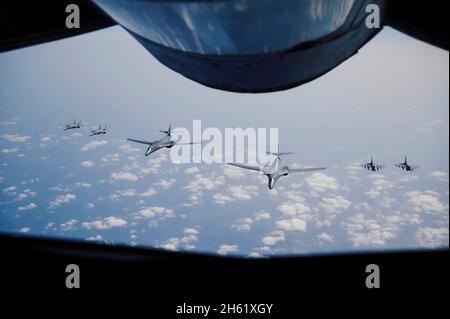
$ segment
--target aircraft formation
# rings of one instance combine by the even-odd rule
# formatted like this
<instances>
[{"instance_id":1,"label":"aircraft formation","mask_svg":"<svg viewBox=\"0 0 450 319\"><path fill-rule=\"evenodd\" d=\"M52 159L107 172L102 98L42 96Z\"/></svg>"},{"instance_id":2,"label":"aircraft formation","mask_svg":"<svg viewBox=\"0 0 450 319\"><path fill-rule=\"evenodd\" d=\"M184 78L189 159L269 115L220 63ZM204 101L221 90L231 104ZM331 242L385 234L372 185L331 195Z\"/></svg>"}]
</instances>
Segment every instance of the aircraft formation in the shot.
<instances>
[{"instance_id":1,"label":"aircraft formation","mask_svg":"<svg viewBox=\"0 0 450 319\"><path fill-rule=\"evenodd\" d=\"M106 134L107 130L107 128L106 123L103 129L100 124L99 124L98 128L94 129L91 129L91 132L89 136L99 135L103 135ZM80 129L81 127L81 120L80 120L77 122L75 118L74 121L72 123L66 124L63 130L64 131L76 129Z\"/></svg>"},{"instance_id":2,"label":"aircraft formation","mask_svg":"<svg viewBox=\"0 0 450 319\"><path fill-rule=\"evenodd\" d=\"M291 152L279 152L279 145L276 153L267 152L267 155L273 155L274 159L269 161L263 165L255 165L235 163L226 163L229 165L261 173L265 175L268 179L268 183L267 185L270 190L274 189L276 182L282 177L294 173L302 173L318 171L327 169L326 167L308 168L292 168L286 165L282 165L281 155L282 156L295 154ZM143 155L148 156L161 149L166 148L171 148L175 145L190 145L203 143L203 141L187 143L181 143L172 139L172 125L170 124L167 130L160 130L159 132L164 133L164 136L158 140L149 141L127 138L128 141L145 145L148 147ZM371 157L370 162L359 165L366 170L373 172L379 172L386 166L383 164L375 163L372 156ZM403 171L412 172L420 167L416 165L409 165L406 155L404 162L395 164L394 166L402 169ZM102 135L106 134L107 130L106 123L103 129L100 123L97 129L91 129L91 134L88 136ZM73 123L66 124L63 131L81 128L81 121L74 120Z\"/></svg>"},{"instance_id":3,"label":"aircraft formation","mask_svg":"<svg viewBox=\"0 0 450 319\"><path fill-rule=\"evenodd\" d=\"M371 155L371 161L367 163L361 164L361 167L373 172L377 172L384 168L385 166L384 164L380 164L374 163L373 158ZM411 165L407 162L407 158L405 155L405 159L403 163L400 163L394 164L394 166L400 168L404 171L412 172L419 168L420 167L415 165Z\"/></svg>"},{"instance_id":4,"label":"aircraft formation","mask_svg":"<svg viewBox=\"0 0 450 319\"><path fill-rule=\"evenodd\" d=\"M265 165L259 166L255 166L244 164L226 163L228 164L242 168L260 172L267 176L269 189L272 190L280 177L289 175L291 173L308 172L327 169L325 168L305 168L303 169L291 168L287 166L281 166L281 156L293 154L295 153L281 153L278 148L278 153L272 153L268 152L266 153L277 157L273 161L268 161ZM177 144L178 145L190 145L203 143L204 141L187 143L180 143L171 139L172 133L171 125L170 124L167 130L160 130L159 132L166 134L161 139L154 141L146 141L127 138L128 141L148 145L147 149L144 154L147 156L163 148L170 148Z\"/></svg>"},{"instance_id":5,"label":"aircraft formation","mask_svg":"<svg viewBox=\"0 0 450 319\"><path fill-rule=\"evenodd\" d=\"M294 173L300 173L318 171L327 169L326 167L310 168L292 168L282 164L281 156L295 154L291 152L280 152L278 147L278 151L274 153L267 152L268 155L273 155L275 160L269 161L263 165L255 165L232 163L228 163L226 164L245 169L259 172L267 176L268 180L268 187L271 191L279 179L284 176ZM189 145L202 143L202 141L189 143L180 143L171 139L172 133L171 125L170 124L167 130L160 130L159 132L166 134L161 139L153 141L147 141L127 138L128 141L143 144L148 146L144 154L148 156L157 151L164 148L172 148L175 144L182 145L182 144ZM373 172L377 172L384 168L385 164L375 164L372 156L370 163L361 164L361 167ZM403 163L395 164L395 166L401 168L405 171L415 171L418 167L407 164L407 159L405 156L405 162Z\"/></svg>"}]
</instances>

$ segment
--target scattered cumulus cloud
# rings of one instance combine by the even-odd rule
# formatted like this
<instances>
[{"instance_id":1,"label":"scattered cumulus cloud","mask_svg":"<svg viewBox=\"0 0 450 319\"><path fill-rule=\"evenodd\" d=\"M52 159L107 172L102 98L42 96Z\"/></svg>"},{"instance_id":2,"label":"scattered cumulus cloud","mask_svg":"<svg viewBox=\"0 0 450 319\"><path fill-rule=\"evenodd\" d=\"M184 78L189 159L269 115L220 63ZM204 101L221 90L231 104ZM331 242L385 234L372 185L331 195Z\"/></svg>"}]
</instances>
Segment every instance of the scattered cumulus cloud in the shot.
<instances>
[{"instance_id":1,"label":"scattered cumulus cloud","mask_svg":"<svg viewBox=\"0 0 450 319\"><path fill-rule=\"evenodd\" d=\"M134 219L145 219L154 218L156 217L162 219L168 218L174 216L174 211L171 209L159 206L152 206L150 207L146 207L141 209L136 213L134 215Z\"/></svg>"},{"instance_id":2,"label":"scattered cumulus cloud","mask_svg":"<svg viewBox=\"0 0 450 319\"><path fill-rule=\"evenodd\" d=\"M416 237L418 242L421 247L429 248L433 248L444 247L448 246L449 240L449 229L444 227L440 228L424 227L420 227L416 233Z\"/></svg>"},{"instance_id":3,"label":"scattered cumulus cloud","mask_svg":"<svg viewBox=\"0 0 450 319\"><path fill-rule=\"evenodd\" d=\"M38 207L37 206L35 203L31 203L25 206L21 206L16 209L19 211L26 211L31 210Z\"/></svg>"},{"instance_id":4,"label":"scattered cumulus cloud","mask_svg":"<svg viewBox=\"0 0 450 319\"><path fill-rule=\"evenodd\" d=\"M85 239L88 241L101 241L103 240L102 236L98 234L99 235L93 236L91 236Z\"/></svg>"},{"instance_id":5,"label":"scattered cumulus cloud","mask_svg":"<svg viewBox=\"0 0 450 319\"><path fill-rule=\"evenodd\" d=\"M50 209L53 209L58 207L62 204L63 204L67 203L76 199L76 195L74 194L68 193L70 194L59 195L52 201L50 201Z\"/></svg>"},{"instance_id":6,"label":"scattered cumulus cloud","mask_svg":"<svg viewBox=\"0 0 450 319\"><path fill-rule=\"evenodd\" d=\"M253 220L250 218L244 218L240 219L231 225L231 228L239 232L246 232L250 231L251 227L252 223L253 225Z\"/></svg>"},{"instance_id":7,"label":"scattered cumulus cloud","mask_svg":"<svg viewBox=\"0 0 450 319\"><path fill-rule=\"evenodd\" d=\"M24 136L16 134L4 134L3 136L2 134L2 139L6 141L11 142L21 143L26 142L32 139L31 138L30 136Z\"/></svg>"},{"instance_id":8,"label":"scattered cumulus cloud","mask_svg":"<svg viewBox=\"0 0 450 319\"><path fill-rule=\"evenodd\" d=\"M311 208L304 203L300 202L286 202L278 206L278 211L279 210L286 216L298 216L307 214L311 212Z\"/></svg>"},{"instance_id":9,"label":"scattered cumulus cloud","mask_svg":"<svg viewBox=\"0 0 450 319\"><path fill-rule=\"evenodd\" d=\"M270 213L263 211L259 211L254 214L254 219L257 221L262 220L266 220L271 219L271 217Z\"/></svg>"},{"instance_id":10,"label":"scattered cumulus cloud","mask_svg":"<svg viewBox=\"0 0 450 319\"><path fill-rule=\"evenodd\" d=\"M448 212L448 205L444 205L439 199L439 194L433 191L414 191L406 193L407 201L412 207L416 212L435 213L439 213Z\"/></svg>"},{"instance_id":11,"label":"scattered cumulus cloud","mask_svg":"<svg viewBox=\"0 0 450 319\"><path fill-rule=\"evenodd\" d=\"M224 194L218 193L217 193L213 195L213 198L216 203L219 204L223 205L228 203L229 202L233 202L235 199L232 197Z\"/></svg>"},{"instance_id":12,"label":"scattered cumulus cloud","mask_svg":"<svg viewBox=\"0 0 450 319\"><path fill-rule=\"evenodd\" d=\"M162 179L155 183L153 184L156 186L158 186L165 190L168 190L170 188L176 183L176 179L172 178L173 179Z\"/></svg>"},{"instance_id":13,"label":"scattered cumulus cloud","mask_svg":"<svg viewBox=\"0 0 450 319\"><path fill-rule=\"evenodd\" d=\"M20 149L16 148L4 148L6 149L1 149L0 152L6 154L10 153L14 153L18 151Z\"/></svg>"},{"instance_id":14,"label":"scattered cumulus cloud","mask_svg":"<svg viewBox=\"0 0 450 319\"><path fill-rule=\"evenodd\" d=\"M150 197L156 195L157 193L156 189L152 187L151 186L148 190L140 194L139 196L144 197Z\"/></svg>"},{"instance_id":15,"label":"scattered cumulus cloud","mask_svg":"<svg viewBox=\"0 0 450 319\"><path fill-rule=\"evenodd\" d=\"M286 219L280 220L276 222L276 227L281 230L288 232L291 231L301 231L305 232L307 227L307 222L301 219L297 218L293 218L289 219Z\"/></svg>"},{"instance_id":16,"label":"scattered cumulus cloud","mask_svg":"<svg viewBox=\"0 0 450 319\"><path fill-rule=\"evenodd\" d=\"M323 198L320 203L319 206L324 212L329 213L335 213L339 212L343 210L347 210L350 207L351 203L350 201L341 196L334 196L336 197Z\"/></svg>"},{"instance_id":17,"label":"scattered cumulus cloud","mask_svg":"<svg viewBox=\"0 0 450 319\"><path fill-rule=\"evenodd\" d=\"M386 224L387 225L382 225L373 219L367 218L362 214L358 214L351 217L348 222L344 223L348 236L354 247L381 247L386 246L387 242L392 239L396 237L397 228L394 226Z\"/></svg>"},{"instance_id":18,"label":"scattered cumulus cloud","mask_svg":"<svg viewBox=\"0 0 450 319\"><path fill-rule=\"evenodd\" d=\"M113 172L110 176L111 180L116 181L133 181L131 182L138 180L138 178L135 174L127 172Z\"/></svg>"},{"instance_id":19,"label":"scattered cumulus cloud","mask_svg":"<svg viewBox=\"0 0 450 319\"><path fill-rule=\"evenodd\" d=\"M200 232L194 228L185 228L183 231L183 236L179 237L172 237L161 245L159 246L162 248L168 250L176 251L180 249L191 250L196 248L195 244L198 240L198 236Z\"/></svg>"},{"instance_id":20,"label":"scattered cumulus cloud","mask_svg":"<svg viewBox=\"0 0 450 319\"><path fill-rule=\"evenodd\" d=\"M197 174L191 182L186 186L185 187L188 191L195 192L205 190L212 190L225 183L225 180L223 176L221 176L214 178L210 178L206 177L201 174Z\"/></svg>"},{"instance_id":21,"label":"scattered cumulus cloud","mask_svg":"<svg viewBox=\"0 0 450 319\"><path fill-rule=\"evenodd\" d=\"M124 144L119 147L119 148L122 152L126 153L139 152L141 151L139 148L133 147L128 144Z\"/></svg>"},{"instance_id":22,"label":"scattered cumulus cloud","mask_svg":"<svg viewBox=\"0 0 450 319\"><path fill-rule=\"evenodd\" d=\"M194 166L193 167L187 168L184 172L187 174L195 174L199 172L200 171L198 167Z\"/></svg>"},{"instance_id":23,"label":"scattered cumulus cloud","mask_svg":"<svg viewBox=\"0 0 450 319\"><path fill-rule=\"evenodd\" d=\"M447 172L439 171L433 171L430 175L438 179L440 181L449 183L449 174Z\"/></svg>"},{"instance_id":24,"label":"scattered cumulus cloud","mask_svg":"<svg viewBox=\"0 0 450 319\"><path fill-rule=\"evenodd\" d=\"M106 140L100 140L98 141L93 141L86 144L82 147L81 148L82 151L86 151L95 149L100 146L107 145L108 143L108 141Z\"/></svg>"},{"instance_id":25,"label":"scattered cumulus cloud","mask_svg":"<svg viewBox=\"0 0 450 319\"><path fill-rule=\"evenodd\" d=\"M88 160L87 161L83 161L81 164L81 166L86 167L84 168L89 168L94 166L94 163L92 161Z\"/></svg>"},{"instance_id":26,"label":"scattered cumulus cloud","mask_svg":"<svg viewBox=\"0 0 450 319\"><path fill-rule=\"evenodd\" d=\"M245 172L241 169L233 166L228 165L224 165L223 167L223 171L224 175L228 177L233 179L237 179L242 177L245 176Z\"/></svg>"},{"instance_id":27,"label":"scattered cumulus cloud","mask_svg":"<svg viewBox=\"0 0 450 319\"><path fill-rule=\"evenodd\" d=\"M224 256L229 254L236 253L240 250L239 249L237 245L232 245L224 244L220 246L217 252L219 255L223 255Z\"/></svg>"},{"instance_id":28,"label":"scattered cumulus cloud","mask_svg":"<svg viewBox=\"0 0 450 319\"><path fill-rule=\"evenodd\" d=\"M337 182L337 178L331 177L323 173L314 173L306 178L305 177L305 181L309 188L313 190L313 191L322 192L333 190L338 190L339 186Z\"/></svg>"},{"instance_id":29,"label":"scattered cumulus cloud","mask_svg":"<svg viewBox=\"0 0 450 319\"><path fill-rule=\"evenodd\" d=\"M68 231L75 230L75 228L78 222L79 221L75 219L71 219L67 221L67 222L60 224L59 228L61 229L59 230L63 232Z\"/></svg>"},{"instance_id":30,"label":"scattered cumulus cloud","mask_svg":"<svg viewBox=\"0 0 450 319\"><path fill-rule=\"evenodd\" d=\"M333 242L334 240L333 236L328 234L324 232L323 232L319 234L318 233L317 237L320 241L329 242Z\"/></svg>"},{"instance_id":31,"label":"scattered cumulus cloud","mask_svg":"<svg viewBox=\"0 0 450 319\"><path fill-rule=\"evenodd\" d=\"M5 188L1 191L3 191L3 193L11 195L15 195L16 193L15 191L17 190L17 186L11 186L6 188Z\"/></svg>"},{"instance_id":32,"label":"scattered cumulus cloud","mask_svg":"<svg viewBox=\"0 0 450 319\"><path fill-rule=\"evenodd\" d=\"M120 218L112 216L97 220L90 222L84 222L81 224L83 228L90 230L89 229L105 230L118 227L122 227L126 225L127 225L127 221L121 218Z\"/></svg>"},{"instance_id":33,"label":"scattered cumulus cloud","mask_svg":"<svg viewBox=\"0 0 450 319\"><path fill-rule=\"evenodd\" d=\"M275 245L280 242L285 241L285 239L284 232L280 230L281 231L274 231L272 232L268 235L262 238L262 240L261 240L264 245L271 246Z\"/></svg>"},{"instance_id":34,"label":"scattered cumulus cloud","mask_svg":"<svg viewBox=\"0 0 450 319\"><path fill-rule=\"evenodd\" d=\"M249 200L253 198L254 197L258 196L257 187L252 185L248 186L244 186L238 185L240 186L235 186L229 187L229 191L231 196L239 200Z\"/></svg>"}]
</instances>

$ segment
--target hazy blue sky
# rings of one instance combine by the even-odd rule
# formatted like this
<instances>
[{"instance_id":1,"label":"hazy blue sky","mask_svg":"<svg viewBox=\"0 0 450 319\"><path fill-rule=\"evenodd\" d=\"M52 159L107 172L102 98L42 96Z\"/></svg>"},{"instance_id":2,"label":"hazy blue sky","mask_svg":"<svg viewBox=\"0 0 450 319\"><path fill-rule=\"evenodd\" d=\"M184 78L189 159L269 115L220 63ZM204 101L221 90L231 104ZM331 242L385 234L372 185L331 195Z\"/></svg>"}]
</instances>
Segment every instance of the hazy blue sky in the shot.
<instances>
[{"instance_id":1,"label":"hazy blue sky","mask_svg":"<svg viewBox=\"0 0 450 319\"><path fill-rule=\"evenodd\" d=\"M390 29L385 29L356 55L328 74L310 83L287 91L267 94L236 94L207 88L183 77L160 64L119 26L69 39L0 54L0 230L70 238L96 238L101 241L210 252L260 255L448 246L449 93L448 52L420 42ZM201 119L204 127L278 127L282 150L297 153L284 159L287 164L328 166L328 170L322 173L293 175L280 180L275 191L268 191L265 177L222 165L173 165L165 150L149 158L144 157L145 147L125 142L126 137L153 140L161 137L157 130L166 128L168 124L190 128L194 119ZM359 169L358 164L369 160L370 155L387 166L381 173L375 174ZM402 161L406 154L411 163L420 165L420 169L412 174L396 169L393 164ZM106 123L110 131L106 136L88 137L88 128ZM84 126L78 131L62 132L62 126L75 118L81 119Z\"/></svg>"}]
</instances>

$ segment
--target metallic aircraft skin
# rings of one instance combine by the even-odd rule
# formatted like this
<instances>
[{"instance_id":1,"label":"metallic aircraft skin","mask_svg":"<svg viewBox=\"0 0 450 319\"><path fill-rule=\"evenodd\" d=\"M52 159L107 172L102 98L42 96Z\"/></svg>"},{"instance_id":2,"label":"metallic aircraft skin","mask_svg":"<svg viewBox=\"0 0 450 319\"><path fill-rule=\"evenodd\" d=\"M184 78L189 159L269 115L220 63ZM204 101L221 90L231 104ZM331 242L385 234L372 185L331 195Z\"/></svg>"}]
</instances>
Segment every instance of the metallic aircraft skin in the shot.
<instances>
[{"instance_id":1,"label":"metallic aircraft skin","mask_svg":"<svg viewBox=\"0 0 450 319\"><path fill-rule=\"evenodd\" d=\"M400 168L404 171L412 172L419 168L419 166L413 165L408 164L406 155L405 157L405 161L402 163L395 164L396 167Z\"/></svg>"},{"instance_id":2,"label":"metallic aircraft skin","mask_svg":"<svg viewBox=\"0 0 450 319\"><path fill-rule=\"evenodd\" d=\"M142 144L148 145L148 147L146 151L145 152L145 156L148 156L157 151L163 148L172 148L175 144L182 145L182 144L189 145L201 143L201 142L182 143L178 143L178 142L171 139L172 135L171 123L168 128L168 130L160 130L159 132L166 134L160 139L155 141L146 141L128 138L126 139L129 141Z\"/></svg>"},{"instance_id":3,"label":"metallic aircraft skin","mask_svg":"<svg viewBox=\"0 0 450 319\"><path fill-rule=\"evenodd\" d=\"M279 151L276 153L266 153L277 157L272 161L270 161L264 165L260 166L244 164L232 163L226 163L229 165L251 170L257 171L267 176L268 180L268 187L271 191L279 179L283 176L287 176L292 173L309 172L323 170L327 169L325 167L315 168L303 168L299 169L295 168L291 168L288 166L281 166L281 156L295 154L290 152L288 153L280 153Z\"/></svg>"},{"instance_id":4,"label":"metallic aircraft skin","mask_svg":"<svg viewBox=\"0 0 450 319\"><path fill-rule=\"evenodd\" d=\"M371 155L371 161L368 163L363 164L360 166L368 170L373 172L377 172L381 170L381 169L385 167L385 165L383 164L376 164L373 162L373 158Z\"/></svg>"}]
</instances>

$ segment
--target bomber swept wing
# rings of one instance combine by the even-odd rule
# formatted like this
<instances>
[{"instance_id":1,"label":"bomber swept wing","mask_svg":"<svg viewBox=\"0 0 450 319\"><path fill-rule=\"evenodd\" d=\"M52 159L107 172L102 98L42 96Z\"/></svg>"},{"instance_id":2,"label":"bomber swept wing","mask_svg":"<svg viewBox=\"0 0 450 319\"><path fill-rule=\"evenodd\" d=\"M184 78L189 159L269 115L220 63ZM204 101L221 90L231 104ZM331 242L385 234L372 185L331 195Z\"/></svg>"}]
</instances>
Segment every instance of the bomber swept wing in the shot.
<instances>
[{"instance_id":1,"label":"bomber swept wing","mask_svg":"<svg viewBox=\"0 0 450 319\"><path fill-rule=\"evenodd\" d=\"M326 169L325 167L313 168L291 168L288 166L281 166L281 156L286 155L291 155L295 153L289 152L280 152L279 149L279 144L277 153L271 152L265 152L276 157L271 163L270 161L264 165L260 166L246 164L236 163L228 163L226 164L245 169L261 172L268 177L268 187L271 191L279 179L283 176L287 176L291 173L312 172Z\"/></svg>"},{"instance_id":2,"label":"bomber swept wing","mask_svg":"<svg viewBox=\"0 0 450 319\"><path fill-rule=\"evenodd\" d=\"M139 140L128 138L127 139L127 140L132 142L148 145L152 145L156 143L158 141L147 141Z\"/></svg>"},{"instance_id":3,"label":"bomber swept wing","mask_svg":"<svg viewBox=\"0 0 450 319\"><path fill-rule=\"evenodd\" d=\"M172 139L172 133L174 132L172 129L172 125L170 124L167 130L160 130L158 131L165 134L161 139L154 141L147 141L128 138L126 139L129 141L146 145L148 145L148 147L145 153L145 156L148 156L153 153L163 148L171 148L175 145L190 145L203 143L203 141L199 142L181 143L177 141Z\"/></svg>"}]
</instances>

